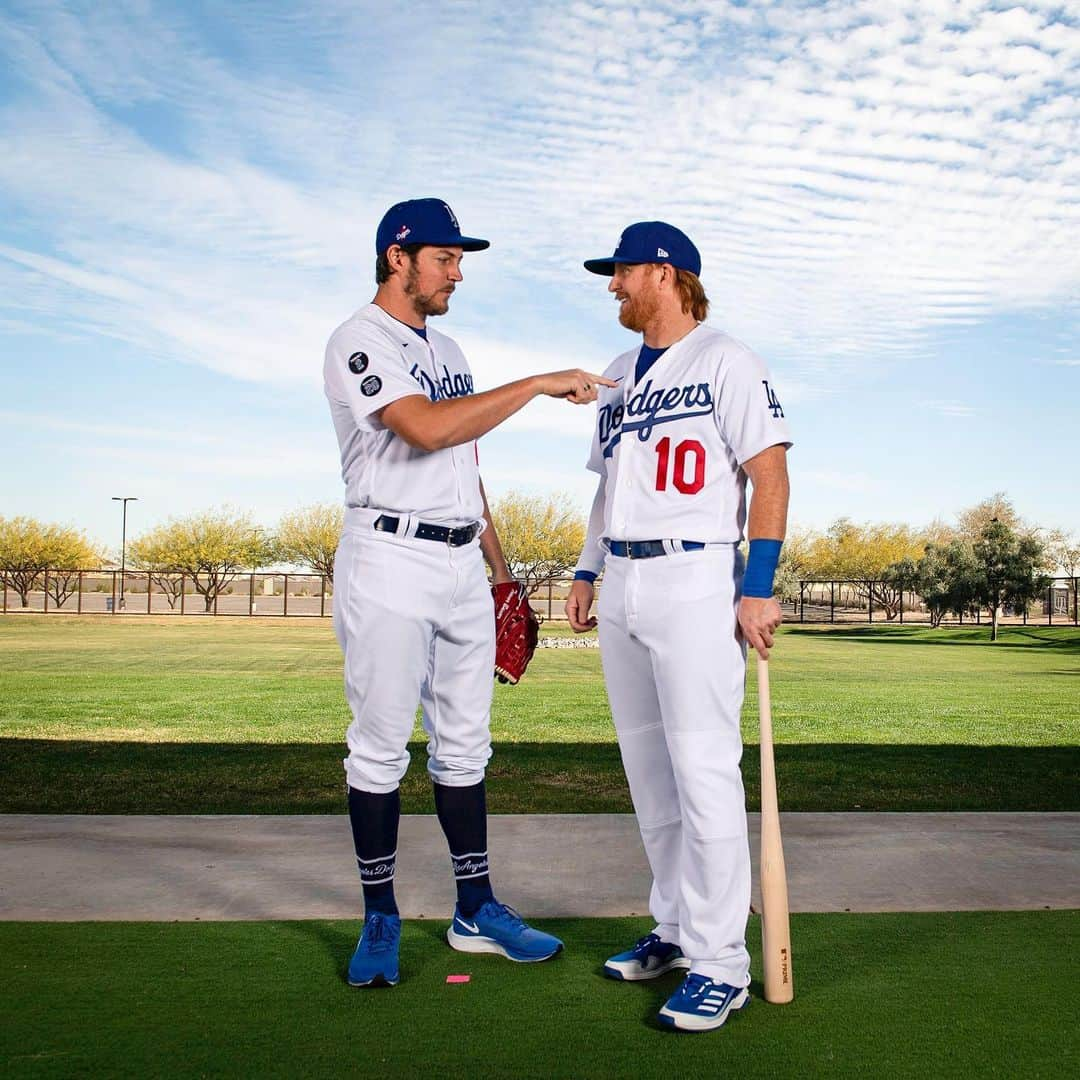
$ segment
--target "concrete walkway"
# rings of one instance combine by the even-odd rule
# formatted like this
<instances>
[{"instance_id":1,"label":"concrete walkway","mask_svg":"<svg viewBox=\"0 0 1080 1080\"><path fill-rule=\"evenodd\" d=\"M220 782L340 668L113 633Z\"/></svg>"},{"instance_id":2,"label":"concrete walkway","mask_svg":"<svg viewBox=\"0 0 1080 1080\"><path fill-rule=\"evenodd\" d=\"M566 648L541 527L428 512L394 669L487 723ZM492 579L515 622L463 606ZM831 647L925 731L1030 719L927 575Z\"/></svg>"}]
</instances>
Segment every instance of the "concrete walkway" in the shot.
<instances>
[{"instance_id":1,"label":"concrete walkway","mask_svg":"<svg viewBox=\"0 0 1080 1080\"><path fill-rule=\"evenodd\" d=\"M346 816L162 816L0 815L0 920L213 920L355 918L360 910L360 891ZM792 912L1080 908L1080 813L793 813L782 816ZM500 897L531 917L645 915L650 877L632 815L493 815L488 829L494 881ZM403 916L445 918L453 909L454 891L444 839L434 816L405 816L400 829L397 893ZM750 815L754 864L756 869L758 816Z\"/></svg>"}]
</instances>

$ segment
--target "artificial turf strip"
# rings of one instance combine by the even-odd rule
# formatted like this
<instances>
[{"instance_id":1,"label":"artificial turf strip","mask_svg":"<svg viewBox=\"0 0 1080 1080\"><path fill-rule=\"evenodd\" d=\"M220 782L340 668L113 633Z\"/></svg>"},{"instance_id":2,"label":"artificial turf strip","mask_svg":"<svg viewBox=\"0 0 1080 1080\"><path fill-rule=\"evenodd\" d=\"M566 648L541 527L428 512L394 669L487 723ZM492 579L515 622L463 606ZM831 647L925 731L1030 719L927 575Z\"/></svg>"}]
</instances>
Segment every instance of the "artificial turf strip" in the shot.
<instances>
[{"instance_id":1,"label":"artificial turf strip","mask_svg":"<svg viewBox=\"0 0 1080 1080\"><path fill-rule=\"evenodd\" d=\"M1080 1069L1076 1017L1080 996L1072 965L1080 912L947 913L943 914L799 915L792 917L795 1002L782 1008L762 1002L760 984L752 984L753 1002L717 1033L673 1034L657 1026L654 1013L680 981L676 972L650 983L615 983L600 975L601 961L649 927L641 919L549 920L537 924L565 939L566 953L542 965L516 965L497 957L456 954L444 943L445 922L407 922L402 945L402 983L391 990L352 990L344 984L343 971L355 941L356 925L342 922L0 924L5 993L0 1028L0 1069L6 1077L76 1076L515 1077L883 1077L1063 1077ZM752 918L748 938L758 972L758 921ZM449 974L471 974L468 985L447 985Z\"/></svg>"}]
</instances>

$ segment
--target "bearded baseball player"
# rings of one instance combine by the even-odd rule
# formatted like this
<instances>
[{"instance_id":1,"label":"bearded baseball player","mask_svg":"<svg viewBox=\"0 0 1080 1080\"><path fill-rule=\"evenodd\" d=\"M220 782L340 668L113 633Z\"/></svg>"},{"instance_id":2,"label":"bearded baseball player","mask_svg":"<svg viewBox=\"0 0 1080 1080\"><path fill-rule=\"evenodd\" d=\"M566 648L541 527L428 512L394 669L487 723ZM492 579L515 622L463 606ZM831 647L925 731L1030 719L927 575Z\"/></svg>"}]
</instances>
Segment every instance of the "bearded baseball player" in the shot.
<instances>
[{"instance_id":1,"label":"bearded baseball player","mask_svg":"<svg viewBox=\"0 0 1080 1080\"><path fill-rule=\"evenodd\" d=\"M491 753L489 724L495 651L493 602L484 567L486 559L496 585L512 580L492 523L478 469L477 439L541 394L582 404L594 401L602 379L577 369L537 375L478 394L462 351L452 339L426 326L429 317L445 314L462 274L463 253L485 250L490 242L462 235L457 219L444 201L426 197L397 204L386 213L376 232L376 296L334 331L326 349L324 375L346 489L345 525L336 558L333 623L344 657L345 691L353 716L347 732L348 805L365 906L364 928L347 972L350 986L393 986L399 981L400 920L393 887L400 811L399 784L409 762L407 744L420 703L437 814L448 842L458 899L447 941L458 951L499 954L519 962L545 961L563 948L559 939L528 926L513 909L495 899L489 877L484 774Z\"/></svg>"},{"instance_id":2,"label":"bearded baseball player","mask_svg":"<svg viewBox=\"0 0 1080 1080\"><path fill-rule=\"evenodd\" d=\"M583 550L565 610L572 628L580 633L598 624L590 615L598 572L605 572L597 612L603 671L625 770L653 878L649 907L656 926L631 948L608 959L604 973L616 980L649 980L673 969L689 969L681 986L659 1011L660 1022L688 1032L714 1029L748 1003L749 961L745 940L751 885L739 726L748 643L766 657L782 615L771 586L786 528L788 427L765 363L731 336L703 324L709 304L700 280L701 256L686 234L664 222L642 222L626 228L612 257L586 261L589 271L609 277L623 327L643 335L643 344L617 357L605 373L617 386L599 390L597 426L588 465L600 478ZM738 546L746 526L750 543L745 572ZM754 485L747 520L746 478Z\"/></svg>"}]
</instances>

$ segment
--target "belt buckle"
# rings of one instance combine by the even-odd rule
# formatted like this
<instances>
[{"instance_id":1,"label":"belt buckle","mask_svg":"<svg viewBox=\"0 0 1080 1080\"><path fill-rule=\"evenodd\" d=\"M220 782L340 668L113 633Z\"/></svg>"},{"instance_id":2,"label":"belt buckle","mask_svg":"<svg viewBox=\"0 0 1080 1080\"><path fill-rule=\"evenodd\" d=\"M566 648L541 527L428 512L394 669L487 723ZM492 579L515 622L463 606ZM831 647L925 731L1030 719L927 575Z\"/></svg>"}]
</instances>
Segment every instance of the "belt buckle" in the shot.
<instances>
[{"instance_id":1,"label":"belt buckle","mask_svg":"<svg viewBox=\"0 0 1080 1080\"><path fill-rule=\"evenodd\" d=\"M633 542L627 540L626 544L627 558L633 560L642 556L635 556L633 549Z\"/></svg>"}]
</instances>

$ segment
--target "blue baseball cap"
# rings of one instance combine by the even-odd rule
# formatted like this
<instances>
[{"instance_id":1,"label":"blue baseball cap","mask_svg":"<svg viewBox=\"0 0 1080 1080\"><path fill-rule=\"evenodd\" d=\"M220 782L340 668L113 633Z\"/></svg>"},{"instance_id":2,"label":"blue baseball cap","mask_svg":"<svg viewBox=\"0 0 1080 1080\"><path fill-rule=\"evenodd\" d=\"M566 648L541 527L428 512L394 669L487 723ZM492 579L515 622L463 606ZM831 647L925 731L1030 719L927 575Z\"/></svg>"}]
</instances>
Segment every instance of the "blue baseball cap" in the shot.
<instances>
[{"instance_id":1,"label":"blue baseball cap","mask_svg":"<svg viewBox=\"0 0 1080 1080\"><path fill-rule=\"evenodd\" d=\"M651 221L632 224L624 230L612 257L586 260L583 267L593 273L612 277L616 263L636 264L647 263L666 263L699 276L701 268L701 258L698 249L681 230L665 222Z\"/></svg>"},{"instance_id":2,"label":"blue baseball cap","mask_svg":"<svg viewBox=\"0 0 1080 1080\"><path fill-rule=\"evenodd\" d=\"M462 236L457 218L446 202L437 198L423 198L405 201L392 206L383 217L377 229L376 244L377 255L382 255L393 245L419 244L446 247L460 247L465 251L479 251L490 247L489 241L477 238Z\"/></svg>"}]
</instances>

